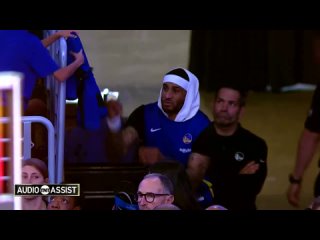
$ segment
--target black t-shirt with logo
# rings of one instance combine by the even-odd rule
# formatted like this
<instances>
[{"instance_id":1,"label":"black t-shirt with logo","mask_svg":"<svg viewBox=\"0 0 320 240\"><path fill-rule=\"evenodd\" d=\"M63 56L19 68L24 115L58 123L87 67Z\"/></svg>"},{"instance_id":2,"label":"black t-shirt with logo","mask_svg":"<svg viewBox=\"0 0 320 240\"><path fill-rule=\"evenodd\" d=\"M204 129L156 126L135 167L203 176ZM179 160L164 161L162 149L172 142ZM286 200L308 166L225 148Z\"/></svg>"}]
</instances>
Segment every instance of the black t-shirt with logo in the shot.
<instances>
[{"instance_id":1,"label":"black t-shirt with logo","mask_svg":"<svg viewBox=\"0 0 320 240\"><path fill-rule=\"evenodd\" d=\"M267 174L267 167L266 163L268 150L266 142L261 138L243 128L240 124L235 133L230 136L221 136L216 133L214 126L211 123L200 135L194 143L192 148L192 152L201 154L210 157L210 164L206 174L207 178L209 178L213 185L214 195L214 203L221 205L231 210L247 210L256 209L255 201L258 194L261 190ZM260 166L258 171L254 174L249 175L239 174L240 170L251 161L257 162Z\"/></svg>"}]
</instances>

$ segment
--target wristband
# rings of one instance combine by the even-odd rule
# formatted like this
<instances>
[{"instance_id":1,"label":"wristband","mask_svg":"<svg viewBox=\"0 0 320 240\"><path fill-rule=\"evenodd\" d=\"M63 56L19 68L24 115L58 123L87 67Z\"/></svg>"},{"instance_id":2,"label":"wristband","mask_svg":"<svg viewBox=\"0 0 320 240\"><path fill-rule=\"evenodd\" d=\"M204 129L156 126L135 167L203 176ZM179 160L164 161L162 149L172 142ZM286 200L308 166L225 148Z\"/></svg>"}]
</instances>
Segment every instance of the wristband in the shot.
<instances>
[{"instance_id":1,"label":"wristband","mask_svg":"<svg viewBox=\"0 0 320 240\"><path fill-rule=\"evenodd\" d=\"M298 179L294 178L292 174L290 174L289 177L289 182L292 184L301 184L302 180L302 178Z\"/></svg>"}]
</instances>

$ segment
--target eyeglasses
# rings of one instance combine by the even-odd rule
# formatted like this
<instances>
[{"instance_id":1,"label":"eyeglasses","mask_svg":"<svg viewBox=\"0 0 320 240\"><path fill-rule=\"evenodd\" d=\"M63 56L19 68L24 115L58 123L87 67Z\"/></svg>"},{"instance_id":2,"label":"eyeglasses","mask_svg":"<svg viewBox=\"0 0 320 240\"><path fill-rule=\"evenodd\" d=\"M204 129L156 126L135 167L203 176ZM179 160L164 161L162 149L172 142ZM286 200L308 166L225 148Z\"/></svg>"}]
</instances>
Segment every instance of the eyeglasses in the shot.
<instances>
[{"instance_id":1,"label":"eyeglasses","mask_svg":"<svg viewBox=\"0 0 320 240\"><path fill-rule=\"evenodd\" d=\"M135 201L140 202L144 196L144 199L145 197L146 202L151 203L154 201L155 197L160 196L168 196L172 194L165 194L167 193L161 194L160 194L148 192L144 194L140 192L138 192L135 196Z\"/></svg>"}]
</instances>

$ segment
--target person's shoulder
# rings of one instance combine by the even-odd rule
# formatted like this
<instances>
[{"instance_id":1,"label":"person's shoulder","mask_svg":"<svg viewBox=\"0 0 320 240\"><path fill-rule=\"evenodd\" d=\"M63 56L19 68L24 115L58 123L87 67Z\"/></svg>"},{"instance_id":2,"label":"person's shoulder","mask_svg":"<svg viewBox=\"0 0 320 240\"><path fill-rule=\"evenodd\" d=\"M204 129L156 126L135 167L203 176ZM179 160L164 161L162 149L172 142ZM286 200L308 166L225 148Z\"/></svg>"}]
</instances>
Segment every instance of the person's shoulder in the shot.
<instances>
[{"instance_id":1,"label":"person's shoulder","mask_svg":"<svg viewBox=\"0 0 320 240\"><path fill-rule=\"evenodd\" d=\"M147 103L149 104L140 105L137 109L136 107L136 111L142 112L144 113L151 114L162 110L159 107L157 102L153 102L151 103Z\"/></svg>"},{"instance_id":2,"label":"person's shoulder","mask_svg":"<svg viewBox=\"0 0 320 240\"><path fill-rule=\"evenodd\" d=\"M26 44L31 44L40 45L42 46L41 40L35 35L27 31L23 31L19 34L21 34L21 37Z\"/></svg>"},{"instance_id":3,"label":"person's shoulder","mask_svg":"<svg viewBox=\"0 0 320 240\"><path fill-rule=\"evenodd\" d=\"M137 107L132 111L133 112L129 115L131 116L132 115L136 115L138 113L144 113L145 107L147 105L141 105Z\"/></svg>"},{"instance_id":4,"label":"person's shoulder","mask_svg":"<svg viewBox=\"0 0 320 240\"><path fill-rule=\"evenodd\" d=\"M15 43L15 46L19 46L19 44L23 45L25 47L23 48L28 48L32 46L32 44L38 43L41 42L38 38L26 30L2 30L0 34L1 38L4 39L6 40L4 41L10 41Z\"/></svg>"},{"instance_id":5,"label":"person's shoulder","mask_svg":"<svg viewBox=\"0 0 320 240\"><path fill-rule=\"evenodd\" d=\"M158 102L151 102L153 103L144 104L138 107L144 107L142 108L151 107L158 107Z\"/></svg>"},{"instance_id":6,"label":"person's shoulder","mask_svg":"<svg viewBox=\"0 0 320 240\"><path fill-rule=\"evenodd\" d=\"M204 126L204 127L197 138L198 139L209 139L207 138L211 139L217 137L217 135L215 131L215 129L211 121L210 123L209 121L208 125Z\"/></svg>"},{"instance_id":7,"label":"person's shoulder","mask_svg":"<svg viewBox=\"0 0 320 240\"><path fill-rule=\"evenodd\" d=\"M199 110L195 116L192 118L194 119L198 122L203 122L200 124L204 125L209 124L211 122L207 115L200 110Z\"/></svg>"},{"instance_id":8,"label":"person's shoulder","mask_svg":"<svg viewBox=\"0 0 320 240\"><path fill-rule=\"evenodd\" d=\"M260 144L267 145L265 140L261 137L247 129L242 127L241 125L240 127L240 131L242 136L249 140L251 143L254 142L258 144Z\"/></svg>"},{"instance_id":9,"label":"person's shoulder","mask_svg":"<svg viewBox=\"0 0 320 240\"><path fill-rule=\"evenodd\" d=\"M41 41L38 37L31 33L27 32L23 33L21 33L19 42L23 42L23 46L22 51L32 52L32 54L34 54L40 51L41 52L47 52L47 50L43 45Z\"/></svg>"},{"instance_id":10,"label":"person's shoulder","mask_svg":"<svg viewBox=\"0 0 320 240\"><path fill-rule=\"evenodd\" d=\"M139 106L132 111L128 118L127 123L127 124L131 125L133 120L133 122L139 121L137 122L143 121L145 113L146 105L141 105Z\"/></svg>"},{"instance_id":11,"label":"person's shoulder","mask_svg":"<svg viewBox=\"0 0 320 240\"><path fill-rule=\"evenodd\" d=\"M208 120L209 121L210 121L207 115L201 110L200 109L197 113L197 115L198 115L203 118Z\"/></svg>"},{"instance_id":12,"label":"person's shoulder","mask_svg":"<svg viewBox=\"0 0 320 240\"><path fill-rule=\"evenodd\" d=\"M153 103L142 104L135 108L134 111L142 111L146 108L155 107L159 106L157 104L157 102L151 102Z\"/></svg>"}]
</instances>

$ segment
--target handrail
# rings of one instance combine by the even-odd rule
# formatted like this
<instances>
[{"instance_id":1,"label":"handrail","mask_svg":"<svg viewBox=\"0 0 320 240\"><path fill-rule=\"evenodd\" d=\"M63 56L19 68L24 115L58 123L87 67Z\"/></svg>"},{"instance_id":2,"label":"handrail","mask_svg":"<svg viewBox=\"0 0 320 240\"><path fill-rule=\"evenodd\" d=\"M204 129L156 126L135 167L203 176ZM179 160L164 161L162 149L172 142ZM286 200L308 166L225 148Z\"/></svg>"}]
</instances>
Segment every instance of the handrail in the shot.
<instances>
[{"instance_id":1,"label":"handrail","mask_svg":"<svg viewBox=\"0 0 320 240\"><path fill-rule=\"evenodd\" d=\"M64 174L64 168L63 170L64 162L64 146L65 140L64 142L65 134L65 112L66 90L66 84L64 81L63 83L59 83L57 105L58 109L56 109L57 115L57 127L56 125L57 135L56 137L57 141L57 160L56 179L57 183L61 183L63 180ZM67 65L67 44L65 39L61 38L59 42L59 59L61 67L63 67Z\"/></svg>"},{"instance_id":2,"label":"handrail","mask_svg":"<svg viewBox=\"0 0 320 240\"><path fill-rule=\"evenodd\" d=\"M46 127L48 131L48 167L49 183L57 183L55 179L55 156L54 152L55 148L54 133L54 128L52 124L48 119L41 116L22 116L21 119L24 124L27 123L40 123L46 126ZM4 123L8 123L10 122L10 118L8 117L0 117L0 122Z\"/></svg>"},{"instance_id":3,"label":"handrail","mask_svg":"<svg viewBox=\"0 0 320 240\"><path fill-rule=\"evenodd\" d=\"M55 158L55 167L56 165L55 174L55 182L59 183L63 181L64 173L63 175L64 169L63 170L64 160L64 146L65 124L65 111L66 89L66 83L56 81L53 76L48 77L47 86L51 93L49 102L50 112L50 118L53 123L54 127L56 131L55 138L56 143L55 149L56 153ZM60 40L56 42L49 46L49 51L52 58L57 62L60 67L63 67L67 65L67 46L65 38L60 38ZM46 30L44 35L48 36L53 34L58 30Z\"/></svg>"}]
</instances>

